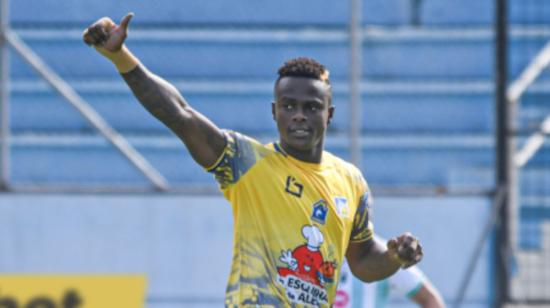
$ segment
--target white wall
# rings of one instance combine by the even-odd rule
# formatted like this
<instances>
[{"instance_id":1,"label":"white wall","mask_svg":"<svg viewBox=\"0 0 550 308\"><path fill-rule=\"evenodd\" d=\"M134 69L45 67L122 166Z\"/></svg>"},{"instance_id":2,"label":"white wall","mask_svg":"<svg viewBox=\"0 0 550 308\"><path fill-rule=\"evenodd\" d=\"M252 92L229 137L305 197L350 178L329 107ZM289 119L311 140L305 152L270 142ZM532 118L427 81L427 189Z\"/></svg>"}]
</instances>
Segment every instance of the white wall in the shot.
<instances>
[{"instance_id":1,"label":"white wall","mask_svg":"<svg viewBox=\"0 0 550 308\"><path fill-rule=\"evenodd\" d=\"M146 273L149 279L149 307L160 308L221 306L230 265L232 241L232 217L230 207L224 199L218 196L194 197L175 195L106 195L0 194L0 268L3 273ZM373 218L376 231L386 237L408 230L419 236L423 244L426 257L420 266L440 289L447 300L452 300L457 293L459 281L463 277L467 262L489 212L489 200L481 197L441 198L376 198ZM485 248L466 299L470 307L486 307L489 295L489 254Z\"/></svg>"}]
</instances>

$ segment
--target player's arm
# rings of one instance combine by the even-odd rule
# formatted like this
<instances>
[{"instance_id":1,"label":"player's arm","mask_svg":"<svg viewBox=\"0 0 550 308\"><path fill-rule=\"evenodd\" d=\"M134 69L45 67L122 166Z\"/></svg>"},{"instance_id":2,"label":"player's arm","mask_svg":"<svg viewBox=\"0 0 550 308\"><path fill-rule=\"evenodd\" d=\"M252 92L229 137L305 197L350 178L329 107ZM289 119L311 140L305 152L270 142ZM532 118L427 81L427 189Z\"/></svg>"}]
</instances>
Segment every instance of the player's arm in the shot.
<instances>
[{"instance_id":1,"label":"player's arm","mask_svg":"<svg viewBox=\"0 0 550 308\"><path fill-rule=\"evenodd\" d=\"M444 308L445 306L444 302L441 295L433 285L427 280L425 280L421 288L415 295L410 298L421 307L424 308Z\"/></svg>"},{"instance_id":2,"label":"player's arm","mask_svg":"<svg viewBox=\"0 0 550 308\"><path fill-rule=\"evenodd\" d=\"M417 239L408 232L398 237L389 240L385 245L373 238L362 242L350 242L346 255L352 273L361 280L366 282L370 282L386 278L393 274L400 268L408 267L420 261L422 257L422 249Z\"/></svg>"},{"instance_id":3,"label":"player's arm","mask_svg":"<svg viewBox=\"0 0 550 308\"><path fill-rule=\"evenodd\" d=\"M169 128L184 142L195 161L204 167L211 167L223 152L226 142L223 132L209 120L190 106L174 86L158 76L148 71L124 44L127 34L128 25L134 14L130 13L123 18L119 25L115 24L110 18L104 17L93 24L84 31L83 38L86 43L92 46L101 54L113 62L117 69L142 105L153 115Z\"/></svg>"},{"instance_id":4,"label":"player's arm","mask_svg":"<svg viewBox=\"0 0 550 308\"><path fill-rule=\"evenodd\" d=\"M359 279L366 282L370 282L383 279L393 274L401 267L408 267L420 261L422 257L422 248L417 239L408 232L398 237L389 240L385 245L376 239L373 233L372 223L370 221L370 211L372 199L367 183L362 179L362 195L359 199L359 203L356 211L354 215L350 241L346 252L346 256L352 273Z\"/></svg>"},{"instance_id":5,"label":"player's arm","mask_svg":"<svg viewBox=\"0 0 550 308\"><path fill-rule=\"evenodd\" d=\"M358 243L350 243L346 252L346 256L351 272L359 279L365 282L371 282L383 279L395 273L400 267L400 263L389 257L387 250L383 245L374 239L371 239L366 241Z\"/></svg>"}]
</instances>

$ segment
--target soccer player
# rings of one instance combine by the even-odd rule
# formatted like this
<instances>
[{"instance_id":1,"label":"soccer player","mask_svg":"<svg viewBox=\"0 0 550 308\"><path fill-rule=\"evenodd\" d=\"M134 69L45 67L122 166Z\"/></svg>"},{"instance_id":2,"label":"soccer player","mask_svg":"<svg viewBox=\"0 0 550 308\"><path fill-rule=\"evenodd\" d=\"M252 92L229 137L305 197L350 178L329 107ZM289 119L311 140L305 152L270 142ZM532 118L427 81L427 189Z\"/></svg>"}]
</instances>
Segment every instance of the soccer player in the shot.
<instances>
[{"instance_id":1,"label":"soccer player","mask_svg":"<svg viewBox=\"0 0 550 308\"><path fill-rule=\"evenodd\" d=\"M273 117L278 127L279 141L265 145L236 132L221 129L189 105L173 85L147 70L125 45L128 26L133 14L127 14L118 25L105 16L84 30L83 40L113 63L136 97L148 111L167 126L181 139L196 162L215 175L225 196L232 205L234 220L234 243L232 267L226 292L225 305L230 307L253 306L332 306L341 267L346 257L354 275L365 281L373 281L387 277L402 267L411 266L422 259L422 249L416 238L407 232L390 240L385 245L377 244L372 238L373 230L368 215L372 196L364 179L356 168L324 150L324 140L327 127L333 116L332 93L328 72L322 65L311 59L300 58L289 61L281 67L274 89L275 101L271 105Z\"/></svg>"}]
</instances>

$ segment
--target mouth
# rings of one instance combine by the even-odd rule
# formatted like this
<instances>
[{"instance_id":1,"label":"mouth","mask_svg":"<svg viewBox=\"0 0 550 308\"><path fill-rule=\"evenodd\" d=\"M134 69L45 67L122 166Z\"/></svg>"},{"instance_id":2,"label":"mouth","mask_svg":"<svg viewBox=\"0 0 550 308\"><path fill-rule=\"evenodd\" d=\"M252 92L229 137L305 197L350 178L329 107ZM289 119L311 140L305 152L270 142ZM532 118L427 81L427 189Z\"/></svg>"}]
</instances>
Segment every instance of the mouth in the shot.
<instances>
[{"instance_id":1,"label":"mouth","mask_svg":"<svg viewBox=\"0 0 550 308\"><path fill-rule=\"evenodd\" d=\"M295 137L306 137L310 135L311 133L311 131L309 129L305 128L292 128L294 129L289 129L290 136L291 135Z\"/></svg>"}]
</instances>

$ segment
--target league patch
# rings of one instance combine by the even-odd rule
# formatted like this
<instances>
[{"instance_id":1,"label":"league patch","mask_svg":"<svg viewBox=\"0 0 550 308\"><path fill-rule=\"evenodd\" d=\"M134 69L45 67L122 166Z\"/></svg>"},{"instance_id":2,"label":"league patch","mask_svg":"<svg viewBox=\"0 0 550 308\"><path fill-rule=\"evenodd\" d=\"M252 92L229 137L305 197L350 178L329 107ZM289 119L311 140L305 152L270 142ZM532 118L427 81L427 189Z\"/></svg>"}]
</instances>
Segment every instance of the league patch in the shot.
<instances>
[{"instance_id":1,"label":"league patch","mask_svg":"<svg viewBox=\"0 0 550 308\"><path fill-rule=\"evenodd\" d=\"M350 213L349 206L347 199L348 198L342 197L334 197L334 202L337 214L339 216L343 218L349 218Z\"/></svg>"}]
</instances>

